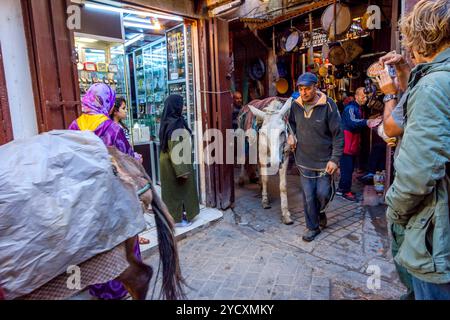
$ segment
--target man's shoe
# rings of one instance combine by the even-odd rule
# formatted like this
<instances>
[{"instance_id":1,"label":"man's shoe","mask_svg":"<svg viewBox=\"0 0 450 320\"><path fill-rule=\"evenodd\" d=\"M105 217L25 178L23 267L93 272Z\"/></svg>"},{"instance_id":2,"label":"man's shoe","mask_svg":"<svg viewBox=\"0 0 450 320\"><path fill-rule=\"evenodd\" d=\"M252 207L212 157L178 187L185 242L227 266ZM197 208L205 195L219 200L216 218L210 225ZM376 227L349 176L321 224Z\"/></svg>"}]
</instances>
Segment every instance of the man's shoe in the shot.
<instances>
[{"instance_id":1,"label":"man's shoe","mask_svg":"<svg viewBox=\"0 0 450 320\"><path fill-rule=\"evenodd\" d=\"M337 196L342 196L343 194L343 193L342 189L337 189L335 193Z\"/></svg>"},{"instance_id":2,"label":"man's shoe","mask_svg":"<svg viewBox=\"0 0 450 320\"><path fill-rule=\"evenodd\" d=\"M325 228L327 225L327 218L325 212L321 212L319 215L319 225L321 228Z\"/></svg>"},{"instance_id":3,"label":"man's shoe","mask_svg":"<svg viewBox=\"0 0 450 320\"><path fill-rule=\"evenodd\" d=\"M345 193L341 196L345 199L351 201L357 201L356 195L352 192L351 191L346 193Z\"/></svg>"},{"instance_id":4,"label":"man's shoe","mask_svg":"<svg viewBox=\"0 0 450 320\"><path fill-rule=\"evenodd\" d=\"M315 229L317 230L308 230L305 235L303 235L302 239L307 242L310 242L315 239L315 237L321 233L320 229Z\"/></svg>"}]
</instances>

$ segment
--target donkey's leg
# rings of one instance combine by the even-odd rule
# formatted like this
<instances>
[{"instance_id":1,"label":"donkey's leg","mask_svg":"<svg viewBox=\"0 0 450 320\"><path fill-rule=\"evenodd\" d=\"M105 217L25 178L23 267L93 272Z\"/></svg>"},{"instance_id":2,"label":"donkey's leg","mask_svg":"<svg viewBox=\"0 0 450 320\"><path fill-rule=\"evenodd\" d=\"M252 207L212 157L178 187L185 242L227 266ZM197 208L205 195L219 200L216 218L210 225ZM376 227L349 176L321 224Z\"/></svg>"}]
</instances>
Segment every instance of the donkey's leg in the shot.
<instances>
[{"instance_id":1,"label":"donkey's leg","mask_svg":"<svg viewBox=\"0 0 450 320\"><path fill-rule=\"evenodd\" d=\"M134 249L137 241L137 237L133 237L125 241L126 252L127 260L130 265L117 279L121 281L134 300L145 300L149 289L149 284L153 274L153 269L149 266L143 263L137 259L134 253Z\"/></svg>"},{"instance_id":2,"label":"donkey's leg","mask_svg":"<svg viewBox=\"0 0 450 320\"><path fill-rule=\"evenodd\" d=\"M262 186L262 206L264 209L268 209L271 208L270 202L269 200L267 188L268 180L267 169L265 166L261 166L260 169L260 175Z\"/></svg>"},{"instance_id":3,"label":"donkey's leg","mask_svg":"<svg viewBox=\"0 0 450 320\"><path fill-rule=\"evenodd\" d=\"M291 215L289 211L288 205L287 192L287 169L289 161L289 155L286 155L283 163L279 172L280 188L281 207L282 213L282 222L287 225L289 225L293 224L293 220L291 219Z\"/></svg>"},{"instance_id":4,"label":"donkey's leg","mask_svg":"<svg viewBox=\"0 0 450 320\"><path fill-rule=\"evenodd\" d=\"M239 177L238 181L238 185L242 187L243 186L244 186L246 178L246 175L245 164L240 164L241 168Z\"/></svg>"}]
</instances>

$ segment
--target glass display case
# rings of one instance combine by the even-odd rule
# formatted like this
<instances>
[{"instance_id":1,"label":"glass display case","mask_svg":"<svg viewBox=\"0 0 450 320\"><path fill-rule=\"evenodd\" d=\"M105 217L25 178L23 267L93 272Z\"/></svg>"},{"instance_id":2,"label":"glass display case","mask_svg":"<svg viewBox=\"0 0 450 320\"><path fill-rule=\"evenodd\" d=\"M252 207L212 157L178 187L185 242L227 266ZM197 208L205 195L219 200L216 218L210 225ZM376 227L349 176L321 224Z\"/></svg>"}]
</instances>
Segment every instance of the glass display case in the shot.
<instances>
[{"instance_id":1,"label":"glass display case","mask_svg":"<svg viewBox=\"0 0 450 320\"><path fill-rule=\"evenodd\" d=\"M194 163L198 163L197 154L197 139L195 127L195 123L197 116L195 107L193 53L191 31L193 27L189 24L182 24L170 30L166 33L167 41L167 50L169 75L168 86L169 94L177 94L183 96L184 104L183 115L192 131L192 141L193 145L192 152L192 158ZM197 187L199 187L199 167L194 165L194 169L197 181Z\"/></svg>"},{"instance_id":2,"label":"glass display case","mask_svg":"<svg viewBox=\"0 0 450 320\"><path fill-rule=\"evenodd\" d=\"M168 94L167 87L167 68L165 39L161 39L139 50L134 53L134 64L135 68L134 73L135 77L136 97L136 107L133 111L133 139L135 144L153 142L158 142L160 120L164 105L164 101Z\"/></svg>"},{"instance_id":3,"label":"glass display case","mask_svg":"<svg viewBox=\"0 0 450 320\"><path fill-rule=\"evenodd\" d=\"M168 82L177 81L183 81L185 78L185 56L184 25L180 25L170 30L166 33L167 43L167 48L168 70Z\"/></svg>"},{"instance_id":4,"label":"glass display case","mask_svg":"<svg viewBox=\"0 0 450 320\"><path fill-rule=\"evenodd\" d=\"M124 49L123 45L121 45L111 49L110 53L111 57L110 61L112 61L108 67L109 74L108 75L113 84L112 86L116 93L116 97L121 97L127 99L127 95L126 84L127 83L126 76L125 60Z\"/></svg>"},{"instance_id":5,"label":"glass display case","mask_svg":"<svg viewBox=\"0 0 450 320\"><path fill-rule=\"evenodd\" d=\"M190 26L183 24L167 31L165 37L140 48L132 53L130 65L132 77L131 84L135 88L132 97L133 102L132 119L132 132L134 145L139 149L143 149L145 145L149 146L150 158L150 171L153 181L159 184L159 133L161 116L164 108L164 100L171 94L180 94L184 99L184 110L183 115L192 130L196 117L194 105L192 47L190 37Z\"/></svg>"},{"instance_id":6,"label":"glass display case","mask_svg":"<svg viewBox=\"0 0 450 320\"><path fill-rule=\"evenodd\" d=\"M117 96L127 98L125 60L123 45L115 43L86 38L80 38L76 37L75 41L78 60L78 74L81 98L93 83L104 83L110 86L115 91Z\"/></svg>"},{"instance_id":7,"label":"glass display case","mask_svg":"<svg viewBox=\"0 0 450 320\"><path fill-rule=\"evenodd\" d=\"M166 42L164 37L159 40L152 43L134 52L133 55L135 94L136 99L132 113L133 117L132 126L133 139L135 146L146 144L150 144L150 171L153 181L159 184L159 134L160 122L165 100L168 95L167 78L167 63Z\"/></svg>"},{"instance_id":8,"label":"glass display case","mask_svg":"<svg viewBox=\"0 0 450 320\"><path fill-rule=\"evenodd\" d=\"M169 94L180 94L184 99L184 110L183 114L190 128L194 127L195 117L193 79L193 64L191 34L191 25L180 25L166 32L167 44L168 78L168 90Z\"/></svg>"}]
</instances>

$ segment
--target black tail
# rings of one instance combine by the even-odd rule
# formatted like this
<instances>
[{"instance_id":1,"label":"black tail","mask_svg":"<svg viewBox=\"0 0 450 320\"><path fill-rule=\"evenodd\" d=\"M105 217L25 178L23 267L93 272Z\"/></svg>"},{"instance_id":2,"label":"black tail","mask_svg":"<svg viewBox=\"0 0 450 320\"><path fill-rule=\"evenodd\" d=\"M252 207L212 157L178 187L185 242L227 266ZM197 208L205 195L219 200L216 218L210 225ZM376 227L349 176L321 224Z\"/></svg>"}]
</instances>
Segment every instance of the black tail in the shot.
<instances>
[{"instance_id":1,"label":"black tail","mask_svg":"<svg viewBox=\"0 0 450 320\"><path fill-rule=\"evenodd\" d=\"M165 299L170 300L185 299L186 297L183 289L184 279L182 278L177 247L177 243L174 234L174 227L168 211L165 205L159 197L156 191L152 186L153 197L152 206L155 216L159 246L159 252L162 265L163 277L162 281L161 292Z\"/></svg>"}]
</instances>

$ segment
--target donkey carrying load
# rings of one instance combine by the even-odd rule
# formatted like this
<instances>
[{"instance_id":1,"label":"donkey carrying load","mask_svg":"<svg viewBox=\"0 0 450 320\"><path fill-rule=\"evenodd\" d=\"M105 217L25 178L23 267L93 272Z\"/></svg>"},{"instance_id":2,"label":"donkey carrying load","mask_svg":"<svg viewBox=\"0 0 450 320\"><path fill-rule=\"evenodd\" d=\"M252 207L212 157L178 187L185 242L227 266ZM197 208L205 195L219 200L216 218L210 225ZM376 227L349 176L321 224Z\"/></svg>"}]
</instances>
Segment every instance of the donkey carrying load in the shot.
<instances>
[{"instance_id":1,"label":"donkey carrying load","mask_svg":"<svg viewBox=\"0 0 450 320\"><path fill-rule=\"evenodd\" d=\"M262 205L264 209L271 208L267 190L267 183L270 175L276 175L279 170L280 184L280 192L282 216L282 222L288 226L293 223L288 207L286 180L287 169L289 161L290 148L287 142L289 128L288 115L292 102L292 98L288 99L274 97L270 97L262 100L254 100L242 108L239 117L239 128L245 130L256 128L256 122L263 122L258 130L258 162L262 188ZM244 168L242 168L239 180L243 182L245 172ZM250 148L253 145L250 140Z\"/></svg>"},{"instance_id":2,"label":"donkey carrying load","mask_svg":"<svg viewBox=\"0 0 450 320\"><path fill-rule=\"evenodd\" d=\"M114 279L120 280L134 299L145 299L153 272L152 268L137 259L134 253L137 235L147 227L142 212L151 210L155 215L163 277L161 292L165 299L175 299L184 297L176 243L173 233L173 221L166 207L157 194L150 179L139 162L113 148L106 148L101 140L91 132L63 131L53 131L25 140L17 140L0 147L0 249L0 287L4 288L6 299L67 299L90 285Z\"/></svg>"}]
</instances>

